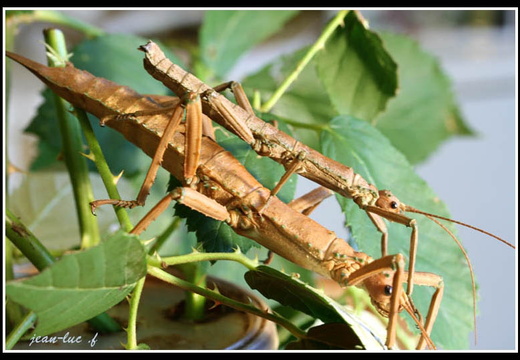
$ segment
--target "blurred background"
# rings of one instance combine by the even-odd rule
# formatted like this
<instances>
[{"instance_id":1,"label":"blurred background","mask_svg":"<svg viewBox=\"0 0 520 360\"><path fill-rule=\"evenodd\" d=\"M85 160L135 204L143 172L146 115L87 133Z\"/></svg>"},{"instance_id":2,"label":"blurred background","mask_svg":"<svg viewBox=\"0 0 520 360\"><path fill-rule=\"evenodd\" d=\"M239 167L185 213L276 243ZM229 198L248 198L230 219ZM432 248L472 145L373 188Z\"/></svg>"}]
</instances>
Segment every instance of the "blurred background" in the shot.
<instances>
[{"instance_id":1,"label":"blurred background","mask_svg":"<svg viewBox=\"0 0 520 360\"><path fill-rule=\"evenodd\" d=\"M360 9L371 28L406 34L417 40L423 48L438 57L445 72L449 75L465 121L476 132L478 136L453 138L443 144L433 156L416 168L418 172L448 206L454 218L482 228L516 244L517 236L516 216L517 208L517 140L516 136L517 114L517 10L450 10L385 10ZM469 229L459 228L459 235L471 258L479 285L478 343L470 337L471 349L486 350L517 350L517 263L516 252L493 239ZM197 31L206 10L159 9L155 10L85 10L63 11L74 17L98 26L108 32L131 33L147 37L166 39L174 36L188 42L197 42ZM314 41L324 25L335 13L331 10L306 10L289 22L286 29L254 49L241 59L230 75L230 79L239 81L246 75L254 72L282 53L289 53ZM35 150L35 138L22 132L41 101L36 89L42 87L31 74L19 67L13 67L11 105L23 101L24 107L9 106L8 158L18 168L27 169ZM41 31L47 24L31 24L20 28L14 51L34 60L44 62ZM345 238L344 219L334 199L329 199L311 217ZM297 194L302 194L312 189L312 184L300 177ZM72 31L66 35L71 46L78 34Z\"/></svg>"}]
</instances>

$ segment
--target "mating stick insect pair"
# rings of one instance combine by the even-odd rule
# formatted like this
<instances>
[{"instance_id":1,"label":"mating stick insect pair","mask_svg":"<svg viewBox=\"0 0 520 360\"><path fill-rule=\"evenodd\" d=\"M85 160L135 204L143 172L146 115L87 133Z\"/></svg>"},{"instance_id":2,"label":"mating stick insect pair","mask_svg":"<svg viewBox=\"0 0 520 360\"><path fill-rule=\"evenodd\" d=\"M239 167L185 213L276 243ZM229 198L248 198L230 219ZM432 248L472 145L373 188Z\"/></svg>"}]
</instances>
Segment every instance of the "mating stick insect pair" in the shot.
<instances>
[{"instance_id":1,"label":"mating stick insect pair","mask_svg":"<svg viewBox=\"0 0 520 360\"><path fill-rule=\"evenodd\" d=\"M224 89L228 85L213 89L169 61L155 43L150 42L139 49L145 51L145 67L149 73L179 95L180 99L138 95L132 90L77 69L70 65L65 68L49 68L12 53L6 54L30 70L59 95L71 103L97 116L103 124L115 129L150 156L153 160L136 200L107 199L93 202L92 208L105 204L130 207L144 204L160 165L182 182L184 186L174 190L159 202L131 232L139 234L175 199L206 215L227 223L238 233L256 241L272 251L301 266L331 278L344 286L356 285L365 287L378 311L389 318L386 346L395 347L395 336L399 311L406 310L422 330L418 348L436 348L429 336L439 309L443 292L442 278L436 274L416 272L414 268L418 233L415 221L401 214L402 211L418 211L402 204L388 191L378 191L350 168L332 160L296 141L289 136L255 116L240 88L233 83L227 84L234 89L239 107L217 92ZM331 194L331 190L354 200L368 215L382 235L382 258L375 259L353 249L333 233L306 216L318 203ZM271 190L265 188L229 153L212 140L209 118L233 132L253 147L260 155L269 157L285 166L287 171L277 186ZM410 264L406 272L403 255L386 255L387 231L382 217L412 228L410 258ZM275 194L292 173L302 174L324 187L286 205ZM435 289L424 325L411 299L413 284L431 286ZM403 288L404 281L408 283L406 293Z\"/></svg>"}]
</instances>

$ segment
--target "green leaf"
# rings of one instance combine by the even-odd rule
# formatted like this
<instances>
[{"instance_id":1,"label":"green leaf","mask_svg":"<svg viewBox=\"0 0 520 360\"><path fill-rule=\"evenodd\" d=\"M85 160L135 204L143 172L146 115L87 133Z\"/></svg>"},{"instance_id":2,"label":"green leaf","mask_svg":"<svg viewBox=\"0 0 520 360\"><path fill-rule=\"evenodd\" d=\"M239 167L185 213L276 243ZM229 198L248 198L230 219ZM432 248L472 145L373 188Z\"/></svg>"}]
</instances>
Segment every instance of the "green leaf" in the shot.
<instances>
[{"instance_id":1,"label":"green leaf","mask_svg":"<svg viewBox=\"0 0 520 360\"><path fill-rule=\"evenodd\" d=\"M273 113L290 120L298 139L315 149L319 148L316 131L307 129L309 125L314 128L328 123L337 114L347 114L374 123L413 164L423 160L451 135L472 135L472 130L464 123L452 92L450 82L435 58L421 49L416 42L406 37L386 33L378 34L366 29L352 12L346 17L346 26L337 28L323 50L315 58L317 73L312 65L306 67L295 82L274 107ZM264 102L278 85L294 68L303 55L304 49L289 55L283 56L244 80L244 86L250 95L254 89L260 91ZM395 97L398 79L400 92Z\"/></svg>"},{"instance_id":2,"label":"green leaf","mask_svg":"<svg viewBox=\"0 0 520 360\"><path fill-rule=\"evenodd\" d=\"M381 33L386 47L399 66L399 79L400 87L398 96L390 100L386 111L376 118L376 127L389 138L396 148L406 155L409 161L413 164L423 161L444 141L454 135L472 135L473 131L464 123L455 99L449 79L434 56L422 49L417 42L405 36L388 33Z\"/></svg>"},{"instance_id":3,"label":"green leaf","mask_svg":"<svg viewBox=\"0 0 520 360\"><path fill-rule=\"evenodd\" d=\"M201 56L204 63L220 78L225 78L227 73L244 53L282 28L283 25L292 17L298 13L298 11L283 11L275 10L271 11L257 10L253 11L249 10L220 10L216 11L206 11L205 18L200 33L200 38Z\"/></svg>"},{"instance_id":4,"label":"green leaf","mask_svg":"<svg viewBox=\"0 0 520 360\"><path fill-rule=\"evenodd\" d=\"M424 211L444 216L450 217L445 206L428 186L415 172L404 156L396 150L380 132L365 122L348 116L339 116L330 123L330 131L323 131L321 138L324 154L348 166L378 188L390 190L404 203ZM419 236L416 271L430 272L443 276L445 288L439 314L433 329L432 339L439 346L446 349L463 349L468 347L468 334L472 329L473 322L471 282L467 264L460 250L448 234L433 222L420 215L406 214L417 219ZM380 242L381 236L367 216L352 200L337 196L338 201L346 217L346 224L351 230L352 235L360 250L376 258L381 255ZM401 253L408 256L411 229L395 223L389 223L389 254ZM422 313L426 315L433 289L416 286L413 295L414 302ZM454 225L448 224L448 228L455 233Z\"/></svg>"},{"instance_id":5,"label":"green leaf","mask_svg":"<svg viewBox=\"0 0 520 360\"><path fill-rule=\"evenodd\" d=\"M352 336L352 331L354 331L356 339L356 343L368 349L380 349L385 346L383 341L370 332L366 326L356 318L345 311L343 307L328 297L321 291L316 290L307 284L291 276L287 275L267 266L259 266L254 270L249 271L245 274L245 278L250 287L257 290L269 299L273 299L285 306L289 306L324 322L325 323L337 323L348 324L351 329L348 334Z\"/></svg>"},{"instance_id":6,"label":"green leaf","mask_svg":"<svg viewBox=\"0 0 520 360\"><path fill-rule=\"evenodd\" d=\"M364 27L356 12L349 12L345 20L345 26L337 28L325 45L324 49L317 54L316 61L319 76L338 114L348 114L369 121L386 108L387 101L397 93L397 66L391 57L384 48L380 36Z\"/></svg>"},{"instance_id":7,"label":"green leaf","mask_svg":"<svg viewBox=\"0 0 520 360\"><path fill-rule=\"evenodd\" d=\"M201 247L201 249L207 252L231 252L238 247L242 252L246 253L254 246L259 247L254 241L236 234L228 224L208 217L179 203L174 206L175 211L175 215L186 219L186 224L189 232L195 232L197 237L197 242Z\"/></svg>"},{"instance_id":8,"label":"green leaf","mask_svg":"<svg viewBox=\"0 0 520 360\"><path fill-rule=\"evenodd\" d=\"M78 44L73 50L73 56L70 60L74 63L75 67L88 71L96 76L108 79L122 85L127 86L142 94L168 94L169 90L161 83L152 78L143 67L143 53L137 50L138 47L148 42L147 38L139 37L134 35L116 34L109 34L90 40L86 40ZM164 51L166 56L173 62L182 66L183 62L176 56L165 46L160 46Z\"/></svg>"},{"instance_id":9,"label":"green leaf","mask_svg":"<svg viewBox=\"0 0 520 360\"><path fill-rule=\"evenodd\" d=\"M38 235L39 239L49 251L62 251L66 249L77 247L80 239L79 224L76 212L70 210L75 207L72 187L69 176L64 168L54 171L29 172L23 175L23 182L9 195L8 200L12 212L20 217L21 221L34 233ZM97 219L101 230L105 230L114 225L114 220L109 216L104 216L108 213L102 208ZM90 179L93 183L94 187L102 185L99 177L91 175Z\"/></svg>"},{"instance_id":10,"label":"green leaf","mask_svg":"<svg viewBox=\"0 0 520 360\"><path fill-rule=\"evenodd\" d=\"M31 164L31 170L39 170L47 168L51 166L56 165L58 157L62 148L61 139L57 132L59 128L57 118L57 112L55 104L52 97L53 95L49 89L45 89L42 93L44 101L38 108L36 116L32 120L30 124L26 127L24 131L35 135L39 138L38 145L38 153Z\"/></svg>"},{"instance_id":11,"label":"green leaf","mask_svg":"<svg viewBox=\"0 0 520 360\"><path fill-rule=\"evenodd\" d=\"M316 73L315 66L309 65L299 74L297 79L278 101L271 112L281 118L290 120L303 126L292 126L292 132L298 140L315 149L319 148L319 140L315 130L308 130L305 125L320 126L328 123L336 113L332 106L327 93L324 89ZM243 87L250 96L255 90L260 92L263 102L268 99L283 80L296 66L309 48L304 48L291 54L283 56L263 68L255 74L248 76L243 82Z\"/></svg>"},{"instance_id":12,"label":"green leaf","mask_svg":"<svg viewBox=\"0 0 520 360\"><path fill-rule=\"evenodd\" d=\"M74 55L70 60L74 63L75 67L88 71L96 76L105 78L122 85L128 86L143 94L168 94L168 90L159 82L150 77L143 67L142 62L142 53L137 50L138 46L146 43L147 39L129 35L120 35L114 34L83 41L72 51ZM114 174L124 170L124 176L133 176L145 170L149 165L149 158L121 135L108 127L101 128L97 119L89 115L95 132L103 150L108 163ZM40 153L33 162L32 169L37 170L45 168L55 163L61 150L61 142L60 137L56 136L57 126L55 106L49 95L49 90L44 90L44 96L45 102L39 107L37 115L25 130L38 136ZM177 63L178 59L170 52L166 51L167 56Z\"/></svg>"},{"instance_id":13,"label":"green leaf","mask_svg":"<svg viewBox=\"0 0 520 360\"><path fill-rule=\"evenodd\" d=\"M133 288L136 282L146 274L145 250L137 238L120 232L101 244L83 252L67 255L38 275L28 279L19 281L12 281L6 284L6 292L9 299L24 306L37 314L38 320L34 334L41 336L56 332L87 320L105 311L125 298Z\"/></svg>"},{"instance_id":14,"label":"green leaf","mask_svg":"<svg viewBox=\"0 0 520 360\"><path fill-rule=\"evenodd\" d=\"M340 323L330 323L313 327L309 330L305 339L301 339L290 343L284 348L287 350L365 350L364 346L355 333L348 325Z\"/></svg>"},{"instance_id":15,"label":"green leaf","mask_svg":"<svg viewBox=\"0 0 520 360\"><path fill-rule=\"evenodd\" d=\"M290 306L309 315L314 318L319 319L326 323L345 322L344 316L337 306L333 306L333 301L325 296L323 292L319 292L303 282L297 279L266 266L258 266L257 269L248 271L245 275L245 279L251 288L259 291L266 297L277 301L284 306Z\"/></svg>"},{"instance_id":16,"label":"green leaf","mask_svg":"<svg viewBox=\"0 0 520 360\"><path fill-rule=\"evenodd\" d=\"M395 95L397 88L397 77L396 64L384 48L381 40L377 34L368 30L362 25L355 12L351 12L345 19L345 26L337 28L322 50L316 56L307 67L303 69L296 80L276 104L272 111L276 115L290 120L298 140L315 149L319 148L318 139L314 128L328 124L336 114L352 114L367 120L371 120L384 109L388 100ZM254 89L261 92L262 100L266 101L278 86L295 68L308 49L304 48L289 55L283 56L266 66L257 73L246 78L243 82L244 87L250 95Z\"/></svg>"}]
</instances>

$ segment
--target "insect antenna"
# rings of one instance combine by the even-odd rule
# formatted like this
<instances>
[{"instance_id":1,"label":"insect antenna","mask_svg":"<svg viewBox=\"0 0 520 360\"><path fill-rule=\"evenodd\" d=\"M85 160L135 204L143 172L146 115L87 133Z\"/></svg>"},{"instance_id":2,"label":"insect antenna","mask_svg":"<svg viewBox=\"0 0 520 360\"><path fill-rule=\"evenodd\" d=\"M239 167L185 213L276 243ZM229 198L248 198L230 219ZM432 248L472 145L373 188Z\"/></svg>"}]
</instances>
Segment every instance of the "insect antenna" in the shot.
<instances>
[{"instance_id":1,"label":"insect antenna","mask_svg":"<svg viewBox=\"0 0 520 360\"><path fill-rule=\"evenodd\" d=\"M432 214L419 210L407 205L404 211L411 212L421 214L426 216L433 220L433 218L437 218L464 226L480 232L485 234L496 239L510 247L516 249L514 245L499 237L493 234L481 229L471 225L455 220L438 215ZM439 225L441 223L437 222Z\"/></svg>"},{"instance_id":2,"label":"insect antenna","mask_svg":"<svg viewBox=\"0 0 520 360\"><path fill-rule=\"evenodd\" d=\"M473 268L469 257L467 253L461 243L451 231L447 227L437 220L435 215L431 215L423 212L417 212L424 215L431 220L437 224L447 232L452 238L458 246L463 254L467 262L469 268L471 279L472 284L473 306L474 335L475 345L477 342L477 338L476 305L476 285ZM441 217L439 218L444 219L451 220L446 218ZM453 221L456 223L460 223L461 222Z\"/></svg>"}]
</instances>

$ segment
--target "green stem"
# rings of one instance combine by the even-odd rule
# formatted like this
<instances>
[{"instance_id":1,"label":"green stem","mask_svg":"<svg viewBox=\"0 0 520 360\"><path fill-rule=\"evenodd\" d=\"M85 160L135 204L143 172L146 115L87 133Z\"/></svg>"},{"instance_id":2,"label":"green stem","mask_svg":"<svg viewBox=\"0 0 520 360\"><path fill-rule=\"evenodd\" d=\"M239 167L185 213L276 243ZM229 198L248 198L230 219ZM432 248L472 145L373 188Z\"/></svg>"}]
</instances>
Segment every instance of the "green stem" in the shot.
<instances>
[{"instance_id":1,"label":"green stem","mask_svg":"<svg viewBox=\"0 0 520 360\"><path fill-rule=\"evenodd\" d=\"M90 38L101 36L105 34L104 30L87 23L77 20L76 18L70 17L58 11L52 10L35 10L26 12L14 14L10 16L6 19L6 24L7 24L16 28L20 24L36 22L49 22L53 24L66 26L73 29L80 31L86 36Z\"/></svg>"},{"instance_id":2,"label":"green stem","mask_svg":"<svg viewBox=\"0 0 520 360\"><path fill-rule=\"evenodd\" d=\"M26 332L33 326L36 321L37 317L35 313L31 311L24 318L10 333L7 338L5 346L7 350L11 350Z\"/></svg>"},{"instance_id":3,"label":"green stem","mask_svg":"<svg viewBox=\"0 0 520 360\"><path fill-rule=\"evenodd\" d=\"M13 302L7 301L5 305L6 328L11 328L17 324L23 319L24 315L24 310L21 305ZM15 278L14 265L15 267L14 256L14 244L10 241L4 241L4 254L5 267L4 265L5 273L5 281L13 280ZM6 234L9 227L6 223ZM7 223L7 217L6 220Z\"/></svg>"},{"instance_id":4,"label":"green stem","mask_svg":"<svg viewBox=\"0 0 520 360\"><path fill-rule=\"evenodd\" d=\"M188 280L193 284L201 286L205 285L205 275L202 271L200 264L203 261L229 260L238 262L242 264L250 270L255 269L257 264L238 251L233 253L208 253L194 252L190 254L168 257L160 259L153 257L148 257L148 264L152 264L156 267L172 265L195 265L193 266L183 266L181 270ZM190 292L186 294L186 309L184 314L187 319L196 320L203 318L204 310L205 298L195 293Z\"/></svg>"},{"instance_id":5,"label":"green stem","mask_svg":"<svg viewBox=\"0 0 520 360\"><path fill-rule=\"evenodd\" d=\"M130 298L130 305L128 322L127 333L127 343L125 347L128 350L134 350L139 348L137 342L137 333L136 329L137 323L137 315L139 303L144 285L146 277L144 277L138 281L133 290L132 294Z\"/></svg>"},{"instance_id":6,"label":"green stem","mask_svg":"<svg viewBox=\"0 0 520 360\"><path fill-rule=\"evenodd\" d=\"M205 310L206 298L198 294L191 292L186 292L185 295L184 319L192 321L197 321L203 319L205 314ZM179 267L186 280L190 283L200 287L206 287L206 274L199 261L194 263L186 263Z\"/></svg>"},{"instance_id":7,"label":"green stem","mask_svg":"<svg viewBox=\"0 0 520 360\"><path fill-rule=\"evenodd\" d=\"M74 109L76 117L78 118L79 122L92 156L91 157L98 171L107 191L109 198L114 199L120 199L121 197L114 181L114 177L109 167L100 145L96 137L93 129L85 111L76 107ZM113 206L117 218L121 226L126 232L130 232L132 230L133 226L130 220L128 213L125 208Z\"/></svg>"},{"instance_id":8,"label":"green stem","mask_svg":"<svg viewBox=\"0 0 520 360\"><path fill-rule=\"evenodd\" d=\"M51 254L45 247L31 232L9 209L6 209L6 217L5 221L7 238L12 242L33 265L40 271L54 263L54 258Z\"/></svg>"},{"instance_id":9,"label":"green stem","mask_svg":"<svg viewBox=\"0 0 520 360\"><path fill-rule=\"evenodd\" d=\"M199 287L195 285L174 276L156 267L148 265L148 274L187 291L191 291L203 296L214 301L237 310L247 312L274 322L285 328L296 337L301 339L306 338L306 334L302 330L295 326L288 320L276 314L266 312L251 305L242 303L227 297L215 291Z\"/></svg>"},{"instance_id":10,"label":"green stem","mask_svg":"<svg viewBox=\"0 0 520 360\"><path fill-rule=\"evenodd\" d=\"M120 199L121 197L118 190L112 173L109 167L100 145L96 137L93 129L85 111L75 106L74 110L90 150L91 154L90 158L93 160L107 191L109 197L113 199ZM126 348L135 350L141 348L137 343L137 336L136 329L138 305L140 300L145 278L143 277L136 285L132 292L130 303L129 316L129 320L127 330L127 343ZM113 206L117 218L123 230L130 232L134 227L125 208Z\"/></svg>"},{"instance_id":11,"label":"green stem","mask_svg":"<svg viewBox=\"0 0 520 360\"><path fill-rule=\"evenodd\" d=\"M313 130L320 132L318 131L327 130L331 127L327 124L309 124L296 121L293 121L289 119L284 119L283 122L287 124L291 125L294 127Z\"/></svg>"},{"instance_id":12,"label":"green stem","mask_svg":"<svg viewBox=\"0 0 520 360\"><path fill-rule=\"evenodd\" d=\"M64 158L66 163L73 189L81 236L81 248L88 248L100 243L100 238L98 224L95 218L92 216L89 203L94 200L92 187L90 181L87 163L85 158L81 154L83 147L80 125L67 113L70 106L66 101L55 95L55 100L58 120L62 142ZM63 59L67 58L67 52L63 33L57 29L49 29L44 31L46 43ZM64 64L56 62L49 56L49 66L64 66Z\"/></svg>"},{"instance_id":13,"label":"green stem","mask_svg":"<svg viewBox=\"0 0 520 360\"><path fill-rule=\"evenodd\" d=\"M158 267L165 266L171 266L195 262L225 260L235 261L240 263L250 270L256 269L257 263L240 252L228 253L211 253L196 252L189 254L162 258L148 257L147 263L150 265Z\"/></svg>"},{"instance_id":14,"label":"green stem","mask_svg":"<svg viewBox=\"0 0 520 360\"><path fill-rule=\"evenodd\" d=\"M105 31L88 23L83 22L73 17L70 17L58 11L48 10L36 10L34 13L36 19L42 21L47 22L51 22L56 24L63 25L82 32L88 37L96 37L104 35Z\"/></svg>"},{"instance_id":15,"label":"green stem","mask_svg":"<svg viewBox=\"0 0 520 360\"><path fill-rule=\"evenodd\" d=\"M336 28L338 26L343 23L343 21L349 10L343 10L338 12L331 22L327 26L316 42L312 45L304 56L297 64L292 73L288 75L268 101L264 103L260 110L262 112L269 112L272 108L285 92L290 85L296 80L299 75L314 56L319 51L323 48L326 42Z\"/></svg>"}]
</instances>

